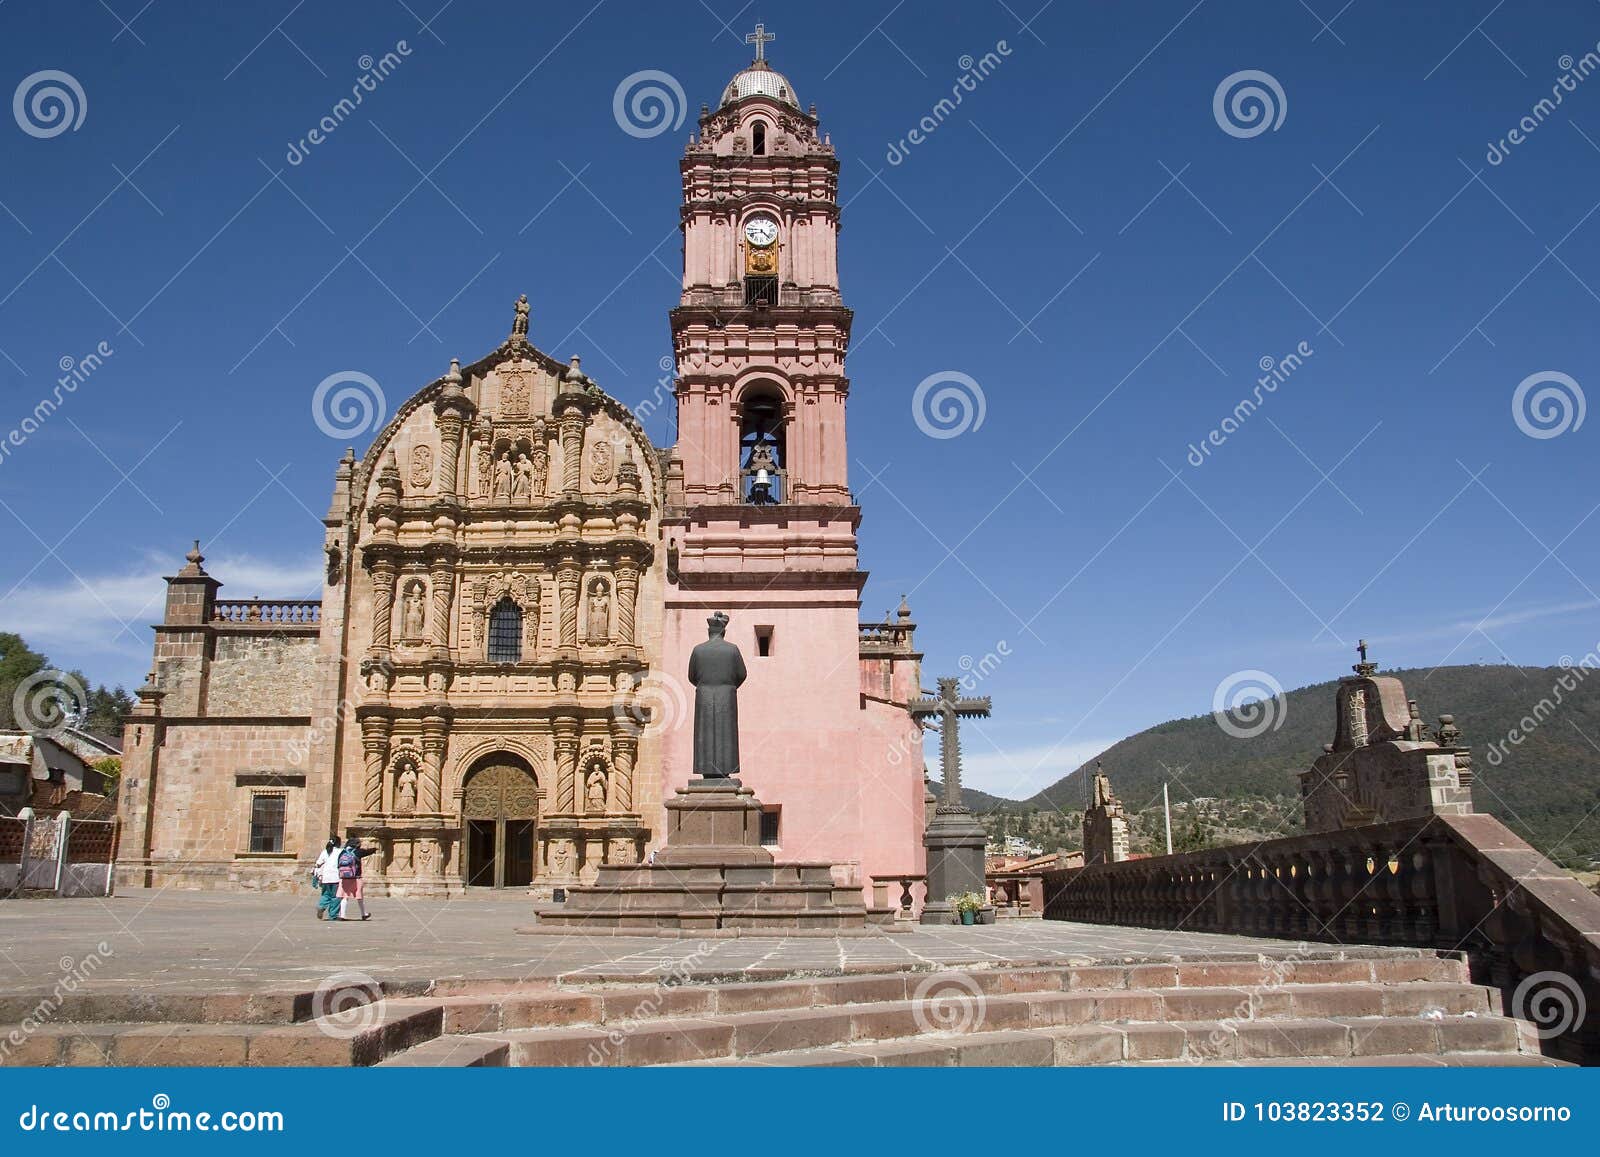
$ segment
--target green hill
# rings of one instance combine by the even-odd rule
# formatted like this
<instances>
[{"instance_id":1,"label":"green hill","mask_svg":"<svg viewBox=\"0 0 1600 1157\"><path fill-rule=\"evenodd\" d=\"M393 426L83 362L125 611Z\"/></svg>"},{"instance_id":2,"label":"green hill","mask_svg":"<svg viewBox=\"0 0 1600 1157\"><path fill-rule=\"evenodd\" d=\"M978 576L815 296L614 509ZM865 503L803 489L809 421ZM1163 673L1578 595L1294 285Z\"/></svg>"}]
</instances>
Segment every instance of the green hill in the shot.
<instances>
[{"instance_id":1,"label":"green hill","mask_svg":"<svg viewBox=\"0 0 1600 1157\"><path fill-rule=\"evenodd\" d=\"M1600 856L1600 679L1581 669L1571 675L1558 668L1473 665L1384 672L1401 678L1430 725L1443 713L1453 714L1473 752L1476 809L1495 815L1541 851L1569 867L1586 866ZM1252 798L1299 797L1298 772L1307 768L1334 734L1334 681L1287 692L1278 728L1252 738L1231 737L1210 714L1163 723L1113 745L1099 757L1119 797L1132 813L1159 806L1163 779L1170 782L1174 805L1197 797L1236 801ZM1015 804L997 803L999 811L1079 811L1084 805L1084 771L1093 760L1029 800ZM1582 682L1516 746L1506 745L1506 737L1544 699L1552 699L1562 675ZM1491 760L1491 743L1503 748L1498 764Z\"/></svg>"}]
</instances>

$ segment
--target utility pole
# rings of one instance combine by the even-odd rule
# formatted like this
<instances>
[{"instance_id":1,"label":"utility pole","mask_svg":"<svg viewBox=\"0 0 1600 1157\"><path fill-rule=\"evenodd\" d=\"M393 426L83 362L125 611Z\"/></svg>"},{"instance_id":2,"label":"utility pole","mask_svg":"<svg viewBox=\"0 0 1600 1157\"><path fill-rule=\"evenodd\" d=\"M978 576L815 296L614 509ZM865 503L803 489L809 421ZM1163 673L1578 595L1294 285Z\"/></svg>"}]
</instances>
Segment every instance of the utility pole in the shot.
<instances>
[{"instance_id":1,"label":"utility pole","mask_svg":"<svg viewBox=\"0 0 1600 1157\"><path fill-rule=\"evenodd\" d=\"M1166 852L1169 856L1173 854L1173 849L1170 802L1167 782L1163 782L1163 803L1165 822L1165 830Z\"/></svg>"}]
</instances>

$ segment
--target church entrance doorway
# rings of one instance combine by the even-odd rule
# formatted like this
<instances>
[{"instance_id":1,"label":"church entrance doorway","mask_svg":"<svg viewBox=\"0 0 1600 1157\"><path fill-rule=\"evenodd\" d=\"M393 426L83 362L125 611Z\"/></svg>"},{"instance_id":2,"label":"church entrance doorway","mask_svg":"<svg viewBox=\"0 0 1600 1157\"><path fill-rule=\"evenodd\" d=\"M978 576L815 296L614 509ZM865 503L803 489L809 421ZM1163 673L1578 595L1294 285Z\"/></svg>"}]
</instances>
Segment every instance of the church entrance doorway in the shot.
<instances>
[{"instance_id":1,"label":"church entrance doorway","mask_svg":"<svg viewBox=\"0 0 1600 1157\"><path fill-rule=\"evenodd\" d=\"M464 784L462 808L465 882L469 887L525 887L532 883L535 870L535 835L538 801L538 786L530 770L517 758L500 754L485 760L469 774Z\"/></svg>"}]
</instances>

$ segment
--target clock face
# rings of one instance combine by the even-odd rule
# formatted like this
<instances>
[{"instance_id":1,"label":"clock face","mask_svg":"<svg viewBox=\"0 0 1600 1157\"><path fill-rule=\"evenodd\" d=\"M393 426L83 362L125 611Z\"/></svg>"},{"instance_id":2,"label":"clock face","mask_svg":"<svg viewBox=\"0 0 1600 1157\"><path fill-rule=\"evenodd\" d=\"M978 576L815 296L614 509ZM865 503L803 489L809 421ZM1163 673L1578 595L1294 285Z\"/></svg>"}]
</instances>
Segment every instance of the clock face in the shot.
<instances>
[{"instance_id":1,"label":"clock face","mask_svg":"<svg viewBox=\"0 0 1600 1157\"><path fill-rule=\"evenodd\" d=\"M764 248L771 245L776 241L778 234L777 224L771 217L757 216L747 221L744 229L745 235L749 243L754 246Z\"/></svg>"}]
</instances>

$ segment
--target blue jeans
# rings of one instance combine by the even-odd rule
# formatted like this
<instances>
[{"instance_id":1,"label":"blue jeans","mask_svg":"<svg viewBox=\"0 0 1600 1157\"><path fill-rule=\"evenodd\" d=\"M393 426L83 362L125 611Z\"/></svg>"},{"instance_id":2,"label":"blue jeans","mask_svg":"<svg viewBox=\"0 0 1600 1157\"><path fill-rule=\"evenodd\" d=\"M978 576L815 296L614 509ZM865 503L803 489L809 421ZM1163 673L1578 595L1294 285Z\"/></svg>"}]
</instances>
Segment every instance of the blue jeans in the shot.
<instances>
[{"instance_id":1,"label":"blue jeans","mask_svg":"<svg viewBox=\"0 0 1600 1157\"><path fill-rule=\"evenodd\" d=\"M332 883L321 883L321 894L318 906L327 919L335 919L339 917L340 902L337 893L339 885Z\"/></svg>"}]
</instances>

